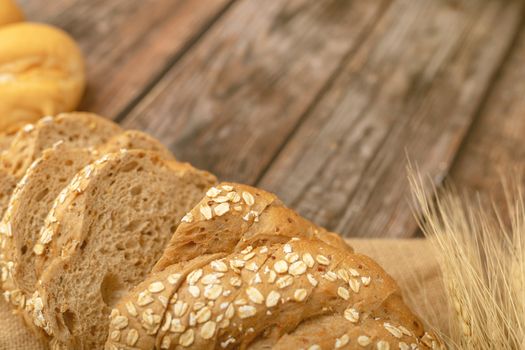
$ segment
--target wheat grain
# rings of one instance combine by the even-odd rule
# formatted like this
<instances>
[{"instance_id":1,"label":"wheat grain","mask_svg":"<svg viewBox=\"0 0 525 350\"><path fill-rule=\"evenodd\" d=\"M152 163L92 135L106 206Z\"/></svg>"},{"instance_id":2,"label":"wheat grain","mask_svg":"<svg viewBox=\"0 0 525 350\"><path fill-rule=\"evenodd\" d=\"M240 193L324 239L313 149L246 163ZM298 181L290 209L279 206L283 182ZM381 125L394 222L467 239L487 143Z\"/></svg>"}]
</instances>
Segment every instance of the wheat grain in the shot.
<instances>
[{"instance_id":1,"label":"wheat grain","mask_svg":"<svg viewBox=\"0 0 525 350\"><path fill-rule=\"evenodd\" d=\"M409 167L409 179L417 208L417 218L421 228L434 247L440 264L446 291L452 312L449 337L442 335L449 348L491 350L513 350L525 348L525 238L525 212L522 176L516 175L503 181L507 202L508 215L503 216L500 209L494 205L488 209L480 200L476 201L467 196L461 195L452 186L439 191L434 188L430 191L418 172Z\"/></svg>"}]
</instances>

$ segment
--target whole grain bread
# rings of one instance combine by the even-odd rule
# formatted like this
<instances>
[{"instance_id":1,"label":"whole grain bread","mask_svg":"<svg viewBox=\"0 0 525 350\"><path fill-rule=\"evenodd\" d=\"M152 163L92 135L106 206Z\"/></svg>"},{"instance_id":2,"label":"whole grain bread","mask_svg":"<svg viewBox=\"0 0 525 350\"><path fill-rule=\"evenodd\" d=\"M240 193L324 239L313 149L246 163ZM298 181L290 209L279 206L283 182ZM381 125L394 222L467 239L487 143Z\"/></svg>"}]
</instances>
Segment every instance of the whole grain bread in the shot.
<instances>
[{"instance_id":1,"label":"whole grain bread","mask_svg":"<svg viewBox=\"0 0 525 350\"><path fill-rule=\"evenodd\" d=\"M245 186L225 184L208 191L207 197L185 217L172 239L170 246L185 232L190 236L198 234L199 240L194 241L195 246L204 245L203 251L180 244L182 259L175 249L167 250L153 272L130 293L122 298L110 315L111 320L106 349L279 349L435 349L440 345L434 335L425 331L421 321L404 305L398 286L373 260L329 239L315 226L305 231L305 224L290 219L290 214L267 205L268 195L264 192ZM232 243L227 244L215 242L217 235ZM222 203L232 207L226 210ZM238 217L249 225L239 222Z\"/></svg>"},{"instance_id":2,"label":"whole grain bread","mask_svg":"<svg viewBox=\"0 0 525 350\"><path fill-rule=\"evenodd\" d=\"M23 177L26 171L33 162L40 157L43 151L58 143L62 143L72 148L83 148L96 147L107 142L113 136L122 132L121 128L113 122L91 113L76 112L74 113L64 113L54 117L44 117L34 124L28 124L15 134L8 148L0 153L0 183L3 191L9 196L14 189L13 178L15 183ZM3 199L0 199L0 217L2 217L7 207L8 200Z\"/></svg>"},{"instance_id":3,"label":"whole grain bread","mask_svg":"<svg viewBox=\"0 0 525 350\"><path fill-rule=\"evenodd\" d=\"M16 186L17 179L6 170L0 167L0 216L3 212L5 207L7 208L11 195ZM1 235L0 237L0 243L2 240ZM0 252L1 255L1 249Z\"/></svg>"},{"instance_id":4,"label":"whole grain bread","mask_svg":"<svg viewBox=\"0 0 525 350\"><path fill-rule=\"evenodd\" d=\"M349 250L352 250L339 235L327 231L302 217L292 210L288 208L274 194L247 185L232 183L223 183L209 189L204 197L183 219L177 230L172 237L163 255L153 270L158 271L170 265L181 261L185 261L201 255L213 253L227 253L233 251L238 251L249 245L269 244L286 241L292 237L317 238L329 244Z\"/></svg>"},{"instance_id":5,"label":"whole grain bread","mask_svg":"<svg viewBox=\"0 0 525 350\"><path fill-rule=\"evenodd\" d=\"M13 175L20 179L28 168L41 154L44 150L52 147L55 143L60 142L66 143L70 147L85 148L94 147L106 143L111 137L123 131L119 126L107 119L101 117L96 114L81 112L59 114L55 117L48 116L41 119L34 124L28 124L17 132L8 149L0 156L0 165Z\"/></svg>"},{"instance_id":6,"label":"whole grain bread","mask_svg":"<svg viewBox=\"0 0 525 350\"><path fill-rule=\"evenodd\" d=\"M67 143L61 143L42 152L42 156L32 164L18 183L16 190L11 197L7 210L0 224L9 235L3 234L0 258L0 270L2 274L0 285L6 298L23 318L25 322L35 333L45 337L41 329L35 327L29 314L24 311L25 301L29 299L34 291L37 277L34 267L34 254L33 249L46 216L59 193L82 168L97 159L99 155L124 149L140 149L158 151L161 156L167 159L173 158L172 154L157 140L141 132L131 130L116 135L95 150L84 148L69 148ZM8 198L12 188L12 183L6 191Z\"/></svg>"},{"instance_id":7,"label":"whole grain bread","mask_svg":"<svg viewBox=\"0 0 525 350\"><path fill-rule=\"evenodd\" d=\"M35 161L26 172L25 176L19 181L12 195L8 206L0 225L7 234L4 235L5 244L3 248L4 257L3 262L11 267L8 271L8 275L14 279L16 287L26 294L33 291L37 280L34 270L33 259L33 247L45 218L58 194L68 184L72 177L88 164L96 159L94 152L87 149L68 148L58 144L55 148L44 150L42 156ZM4 284L1 289L13 291ZM16 300L11 300L16 304Z\"/></svg>"},{"instance_id":8,"label":"whole grain bread","mask_svg":"<svg viewBox=\"0 0 525 350\"><path fill-rule=\"evenodd\" d=\"M126 131L115 136L96 150L85 148L70 148L68 144L61 143L43 151L42 156L33 163L19 182L11 198L5 214L0 224L0 231L4 232L2 252L0 259L0 265L3 275L0 285L5 292L12 304L23 308L23 303L34 292L37 276L34 267L34 247L46 216L52 207L53 202L60 192L80 170L98 158L100 154L128 149L140 149L158 151L161 156L167 159L172 158L171 153L155 139L139 131ZM6 192L10 192L10 183Z\"/></svg>"},{"instance_id":9,"label":"whole grain bread","mask_svg":"<svg viewBox=\"0 0 525 350\"><path fill-rule=\"evenodd\" d=\"M94 114L77 112L60 114L56 117L45 117L33 124L28 124L15 133L8 148L0 153L0 218L2 218L17 184L24 176L31 164L41 156L44 151L60 144L69 148L85 148L96 147L106 142L112 137L123 130L112 122ZM14 267L14 263L7 255L11 254L10 249L6 247L7 239L12 235L11 224L9 220L3 220L0 226L0 259L1 281L0 286L6 290L5 297L16 304L25 304L25 297L20 292L10 293L15 288L10 279L10 270ZM29 194L27 198L37 197L41 194L41 190L37 189ZM22 214L29 219L37 217L31 210ZM21 250L29 243L20 244ZM24 180L19 186L24 186ZM47 193L48 198L53 194Z\"/></svg>"},{"instance_id":10,"label":"whole grain bread","mask_svg":"<svg viewBox=\"0 0 525 350\"><path fill-rule=\"evenodd\" d=\"M197 203L207 189L216 182L216 178L205 172L197 170L189 165L165 159L157 153L133 150L114 153L105 156L83 169L57 197L47 217L34 251L38 253L35 258L36 273L40 278L34 294L26 305L26 310L32 314L34 323L45 330L62 349L101 349L107 335L109 312L119 298L144 279L160 256L167 242L184 214Z\"/></svg>"}]
</instances>

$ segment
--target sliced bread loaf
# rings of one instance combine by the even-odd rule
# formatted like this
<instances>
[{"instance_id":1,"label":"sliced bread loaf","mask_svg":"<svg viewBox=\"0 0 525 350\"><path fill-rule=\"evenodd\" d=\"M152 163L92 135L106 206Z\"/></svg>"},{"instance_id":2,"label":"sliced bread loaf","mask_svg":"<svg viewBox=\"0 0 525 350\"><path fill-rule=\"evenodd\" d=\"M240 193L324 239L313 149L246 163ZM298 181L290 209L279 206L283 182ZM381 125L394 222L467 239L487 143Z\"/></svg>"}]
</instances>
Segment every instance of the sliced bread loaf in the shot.
<instances>
[{"instance_id":1,"label":"sliced bread loaf","mask_svg":"<svg viewBox=\"0 0 525 350\"><path fill-rule=\"evenodd\" d=\"M301 218L285 207L271 194L247 186L232 184L223 184L209 190L206 197L183 219L155 270L120 301L110 315L109 337L105 346L105 350L130 349L298 349L348 349L375 348L379 349L438 348L439 343L432 334L425 332L423 325L404 303L397 285L372 259L355 253L338 238Z\"/></svg>"},{"instance_id":2,"label":"sliced bread loaf","mask_svg":"<svg viewBox=\"0 0 525 350\"><path fill-rule=\"evenodd\" d=\"M351 252L352 250L338 235L331 233L301 217L282 203L275 195L250 186L232 183L222 183L207 190L205 197L190 211L183 218L159 261L148 278L120 301L112 314L112 322L106 349L161 349L176 348L180 341L181 346L191 346L198 333L184 333L189 329L188 324L201 324L209 321L215 297L211 288L220 282L220 277L231 268L237 272L231 276L236 276L244 266L250 271L258 266L250 258L255 254L254 247L285 243L292 239L305 238L317 239L342 251ZM189 301L179 302L181 295L178 291L182 283L191 279L200 280L202 270L211 260L206 261L206 257L225 256L238 251L244 258L229 260L221 260L216 257L211 265L214 272L203 280L204 288L197 290L193 287L193 297L198 298L209 293L203 300L193 305ZM171 341L167 334L169 330L180 335L181 339ZM181 264L186 263L185 267L193 266L193 276L189 278L190 269L182 269ZM235 286L241 280L231 280ZM186 264L199 259L197 264ZM206 348L214 348L213 344L208 344ZM217 325L208 324L216 330ZM225 296L230 293L224 289ZM142 315L149 315L145 319Z\"/></svg>"},{"instance_id":3,"label":"sliced bread loaf","mask_svg":"<svg viewBox=\"0 0 525 350\"><path fill-rule=\"evenodd\" d=\"M9 204L0 225L4 233L2 239L2 252L0 263L4 277L1 286L4 291L4 296L18 312L24 309L26 300L30 298L37 280L34 269L33 255L33 247L45 218L57 194L68 184L69 180L87 164L95 159L95 153L86 149L68 148L63 144L43 151L42 156L31 165L24 176L18 183L10 199ZM35 327L26 313L20 312L26 324L42 336L45 335Z\"/></svg>"},{"instance_id":4,"label":"sliced bread loaf","mask_svg":"<svg viewBox=\"0 0 525 350\"><path fill-rule=\"evenodd\" d=\"M123 151L105 156L83 169L59 195L47 217L38 242L33 249L38 253L35 260L36 271L40 278L36 291L26 308L34 317L34 322L55 338L56 342L69 349L101 349L107 335L109 312L118 299L146 276L160 256L167 242L184 214L196 204L208 188L217 181L213 176L188 165L164 159L157 154L143 151Z\"/></svg>"},{"instance_id":5,"label":"sliced bread loaf","mask_svg":"<svg viewBox=\"0 0 525 350\"><path fill-rule=\"evenodd\" d=\"M61 114L56 117L45 117L34 124L28 124L16 133L8 149L0 153L0 182L8 185L1 185L4 192L11 194L9 188L12 177L17 181L21 179L31 164L47 149L58 143L63 143L72 148L84 148L95 147L105 143L112 137L123 131L118 125L102 117L89 113L74 112ZM0 200L0 217L2 217L8 201ZM11 192L15 187L11 185Z\"/></svg>"},{"instance_id":6,"label":"sliced bread loaf","mask_svg":"<svg viewBox=\"0 0 525 350\"><path fill-rule=\"evenodd\" d=\"M61 191L81 169L97 159L102 152L136 148L146 150L159 151L162 157L169 158L173 156L158 141L141 132L135 131L127 131L113 137L95 151L85 148L71 148L65 142L43 151L42 156L33 163L19 182L12 196L0 226L6 228L0 231L5 232L0 263L4 277L0 286L11 295L10 301L15 305L19 305L33 292L37 277L35 273L33 259L33 250L45 218L50 210L55 199ZM6 193L13 186L9 184Z\"/></svg>"},{"instance_id":7,"label":"sliced bread loaf","mask_svg":"<svg viewBox=\"0 0 525 350\"><path fill-rule=\"evenodd\" d=\"M257 247L247 246L243 251L221 254L221 258L198 264L192 270L182 268L177 264L168 266L162 271L153 273L118 304L111 314L109 335L106 350L129 349L283 349L401 349L414 348L427 350L435 347L427 339L434 339L424 328L420 321L403 302L398 285L372 259L325 243L317 239L295 237L281 243L265 244Z\"/></svg>"},{"instance_id":8,"label":"sliced bread loaf","mask_svg":"<svg viewBox=\"0 0 525 350\"><path fill-rule=\"evenodd\" d=\"M51 148L56 142L63 142L72 147L84 148L95 147L107 142L110 138L123 131L120 127L109 120L91 113L75 112L60 114L55 117L45 117L41 119L36 123L27 125L17 132L10 146L2 155L0 159L0 163L5 169L18 178L22 177L27 169L41 154L46 149Z\"/></svg>"}]
</instances>

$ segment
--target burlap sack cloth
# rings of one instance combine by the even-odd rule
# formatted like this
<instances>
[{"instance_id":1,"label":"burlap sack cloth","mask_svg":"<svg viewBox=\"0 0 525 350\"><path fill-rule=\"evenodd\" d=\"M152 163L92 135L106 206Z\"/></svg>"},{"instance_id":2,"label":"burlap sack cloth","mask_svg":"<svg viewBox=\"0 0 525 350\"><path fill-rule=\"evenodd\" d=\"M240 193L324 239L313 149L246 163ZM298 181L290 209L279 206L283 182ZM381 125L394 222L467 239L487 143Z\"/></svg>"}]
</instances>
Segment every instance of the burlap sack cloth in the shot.
<instances>
[{"instance_id":1,"label":"burlap sack cloth","mask_svg":"<svg viewBox=\"0 0 525 350\"><path fill-rule=\"evenodd\" d=\"M407 240L378 240L348 240L356 251L372 257L390 274L394 277L402 289L407 302L418 315L428 323L447 333L447 314L446 303L438 266L432 250L427 242L421 239ZM0 297L0 350L36 350L45 349L44 345L39 343L25 328L22 322L11 313L10 309L4 300Z\"/></svg>"}]
</instances>

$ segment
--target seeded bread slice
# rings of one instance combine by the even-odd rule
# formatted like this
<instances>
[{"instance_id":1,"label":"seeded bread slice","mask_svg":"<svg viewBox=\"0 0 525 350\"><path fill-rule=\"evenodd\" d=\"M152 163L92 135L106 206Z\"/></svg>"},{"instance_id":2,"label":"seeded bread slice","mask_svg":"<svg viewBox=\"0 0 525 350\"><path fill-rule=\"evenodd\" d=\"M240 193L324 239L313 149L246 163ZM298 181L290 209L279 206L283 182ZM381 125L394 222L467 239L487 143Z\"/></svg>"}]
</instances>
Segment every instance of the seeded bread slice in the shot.
<instances>
[{"instance_id":1,"label":"seeded bread slice","mask_svg":"<svg viewBox=\"0 0 525 350\"><path fill-rule=\"evenodd\" d=\"M155 139L139 131L126 131L110 139L108 143L101 146L98 152L85 148L70 148L64 143L43 151L42 156L35 161L26 172L13 194L0 226L6 228L2 231L5 242L0 259L0 266L5 277L1 283L2 289L12 294L11 302L15 305L20 306L23 297L28 298L34 292L34 288L37 278L34 268L33 249L46 216L52 207L54 201L60 192L83 167L96 160L101 152L135 148L147 150L158 151L162 157L172 158L172 154ZM17 288L21 292L13 293Z\"/></svg>"},{"instance_id":2,"label":"seeded bread slice","mask_svg":"<svg viewBox=\"0 0 525 350\"><path fill-rule=\"evenodd\" d=\"M4 152L0 158L0 162L3 167L13 175L19 179L23 176L28 167L39 157L44 150L50 148L57 142L65 142L69 147L84 148L95 147L105 143L112 137L117 134L123 132L121 128L111 121L91 113L75 112L60 114L55 117L45 117L41 119L36 123L27 125L17 132L9 148Z\"/></svg>"},{"instance_id":3,"label":"seeded bread slice","mask_svg":"<svg viewBox=\"0 0 525 350\"><path fill-rule=\"evenodd\" d=\"M216 180L212 175L195 169L189 165L167 160L155 153L140 151L124 151L105 156L86 168L73 179L68 187L61 192L48 215L35 250L40 253L35 260L36 270L41 280L28 308L35 317L34 322L43 328L67 349L101 349L107 335L109 311L118 298L144 279L160 256L165 245L184 213L194 206Z\"/></svg>"},{"instance_id":4,"label":"seeded bread slice","mask_svg":"<svg viewBox=\"0 0 525 350\"><path fill-rule=\"evenodd\" d=\"M86 149L69 149L63 146L45 150L40 158L32 164L18 184L11 197L10 202L0 225L8 228L5 239L6 244L3 250L5 259L12 267L8 272L16 282L16 286L25 294L32 292L36 281L33 260L33 246L38 237L38 233L53 202L58 194L83 167L96 159L94 153ZM3 285L4 290L8 289Z\"/></svg>"},{"instance_id":5,"label":"seeded bread slice","mask_svg":"<svg viewBox=\"0 0 525 350\"><path fill-rule=\"evenodd\" d=\"M6 235L10 233L9 228L0 224L0 290L8 283L9 288L14 288L10 280L9 269L13 266L7 263L5 258L6 244ZM11 195L16 186L17 181L16 178L0 166L0 216L8 205Z\"/></svg>"},{"instance_id":6,"label":"seeded bread slice","mask_svg":"<svg viewBox=\"0 0 525 350\"><path fill-rule=\"evenodd\" d=\"M63 143L71 148L84 148L95 147L105 143L113 136L123 131L118 125L102 117L89 113L76 112L60 114L56 117L44 117L34 124L28 124L15 134L9 148L0 153L0 183L8 183L2 186L2 190L7 192L13 177L17 181L21 179L29 167L42 153L46 149L50 148L57 143ZM0 218L3 216L8 201L0 199ZM13 185L11 191L15 189Z\"/></svg>"},{"instance_id":7,"label":"seeded bread slice","mask_svg":"<svg viewBox=\"0 0 525 350\"><path fill-rule=\"evenodd\" d=\"M286 241L292 237L317 238L331 245L352 250L339 235L327 231L302 217L292 210L286 207L274 194L250 186L233 183L223 183L208 190L205 197L183 218L181 223L171 239L163 255L153 270L159 271L170 265L181 261L185 261L204 254L223 253L242 250L249 245L255 246Z\"/></svg>"},{"instance_id":8,"label":"seeded bread slice","mask_svg":"<svg viewBox=\"0 0 525 350\"><path fill-rule=\"evenodd\" d=\"M173 157L170 152L157 140L141 132L131 130L116 135L94 152L88 149L70 148L64 143L43 151L42 156L35 161L26 172L12 197L0 226L6 228L9 224L9 230L0 230L10 233L0 236L2 240L2 254L0 254L0 268L3 277L0 282L0 286L4 290L4 294L14 307L21 310L25 307L25 301L29 299L34 291L37 278L34 266L33 248L46 216L52 206L54 200L60 192L82 168L97 159L97 154L124 149L141 149L157 151L166 159ZM33 323L30 316L25 312L20 312L26 324L40 335L45 336ZM12 191L13 184L9 184L6 191L6 200Z\"/></svg>"}]
</instances>

